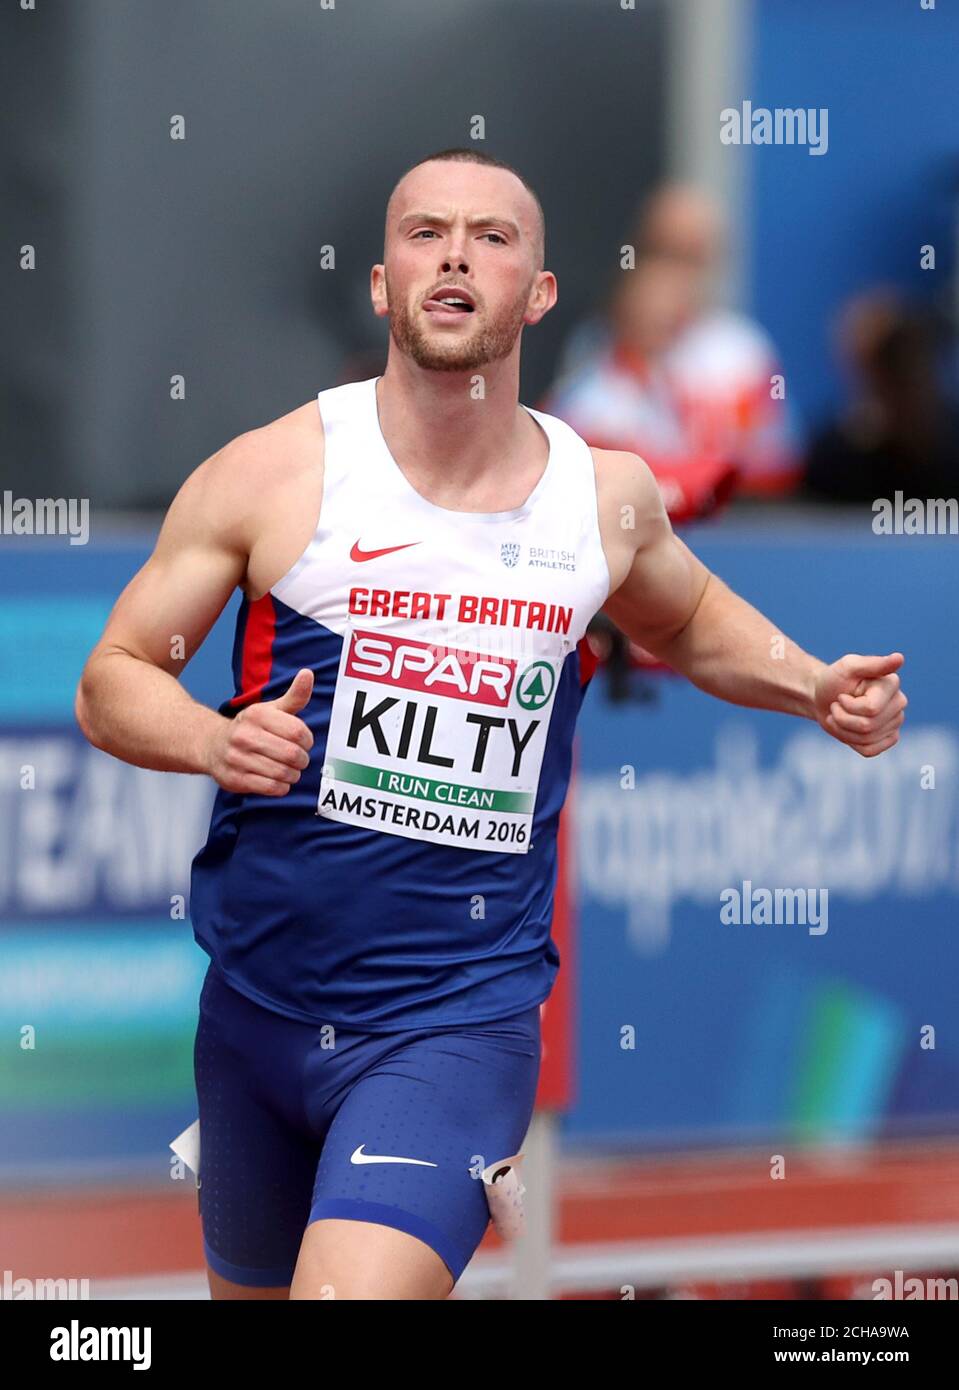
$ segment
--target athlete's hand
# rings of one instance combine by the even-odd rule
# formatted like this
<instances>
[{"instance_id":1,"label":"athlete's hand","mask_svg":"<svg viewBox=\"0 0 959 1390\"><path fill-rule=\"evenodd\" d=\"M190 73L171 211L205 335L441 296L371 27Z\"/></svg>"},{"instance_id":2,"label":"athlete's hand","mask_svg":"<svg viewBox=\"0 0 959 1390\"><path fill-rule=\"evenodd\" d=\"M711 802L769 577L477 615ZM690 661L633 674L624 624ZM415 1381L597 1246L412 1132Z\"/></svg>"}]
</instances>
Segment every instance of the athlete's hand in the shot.
<instances>
[{"instance_id":1,"label":"athlete's hand","mask_svg":"<svg viewBox=\"0 0 959 1390\"><path fill-rule=\"evenodd\" d=\"M849 745L864 757L872 757L897 744L907 701L900 688L898 672L905 659L901 652L884 656L847 655L823 670L817 679L814 696L816 716L822 728L839 741Z\"/></svg>"},{"instance_id":2,"label":"athlete's hand","mask_svg":"<svg viewBox=\"0 0 959 1390\"><path fill-rule=\"evenodd\" d=\"M276 700L251 704L217 728L208 752L207 771L226 791L284 797L310 762L309 751L313 744L313 736L307 724L297 716L310 700L314 683L313 672L304 668L299 671L285 693Z\"/></svg>"}]
</instances>

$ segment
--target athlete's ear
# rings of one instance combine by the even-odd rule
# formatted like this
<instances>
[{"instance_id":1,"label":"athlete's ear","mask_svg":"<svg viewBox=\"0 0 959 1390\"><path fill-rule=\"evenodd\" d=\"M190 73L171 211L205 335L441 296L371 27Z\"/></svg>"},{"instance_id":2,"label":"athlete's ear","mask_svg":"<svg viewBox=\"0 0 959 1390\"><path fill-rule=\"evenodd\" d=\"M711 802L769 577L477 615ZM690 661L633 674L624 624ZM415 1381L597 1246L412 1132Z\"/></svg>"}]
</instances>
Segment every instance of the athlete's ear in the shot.
<instances>
[{"instance_id":1,"label":"athlete's ear","mask_svg":"<svg viewBox=\"0 0 959 1390\"><path fill-rule=\"evenodd\" d=\"M370 291L373 308L376 315L382 317L388 313L388 307L386 285L385 268L384 264L375 264L371 269Z\"/></svg>"},{"instance_id":2,"label":"athlete's ear","mask_svg":"<svg viewBox=\"0 0 959 1390\"><path fill-rule=\"evenodd\" d=\"M558 288L555 275L551 272L541 271L537 275L530 292L524 323L530 325L537 325L558 300Z\"/></svg>"}]
</instances>

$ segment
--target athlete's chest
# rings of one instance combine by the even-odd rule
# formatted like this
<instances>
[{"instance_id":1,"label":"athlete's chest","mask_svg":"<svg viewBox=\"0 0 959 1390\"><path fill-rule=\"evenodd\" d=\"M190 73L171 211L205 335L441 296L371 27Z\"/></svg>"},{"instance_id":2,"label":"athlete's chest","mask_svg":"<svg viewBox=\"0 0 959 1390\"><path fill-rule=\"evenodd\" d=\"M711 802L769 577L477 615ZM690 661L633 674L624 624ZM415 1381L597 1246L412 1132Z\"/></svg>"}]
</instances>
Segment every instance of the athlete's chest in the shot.
<instances>
[{"instance_id":1,"label":"athlete's chest","mask_svg":"<svg viewBox=\"0 0 959 1390\"><path fill-rule=\"evenodd\" d=\"M553 508L490 515L460 514L404 505L405 498L369 496L358 489L342 489L325 500L319 526L304 553L273 591L303 614L339 632L356 625L435 642L505 645L558 650L557 637L577 641L595 610L595 575L582 551L582 519Z\"/></svg>"},{"instance_id":2,"label":"athlete's chest","mask_svg":"<svg viewBox=\"0 0 959 1390\"><path fill-rule=\"evenodd\" d=\"M305 563L279 597L342 638L332 692L318 813L355 826L365 825L460 848L526 853L530 845L533 811L551 723L571 656L591 615L588 589L577 583L577 539L571 527L545 525L534 516L460 519L430 516L395 499L392 506L368 503L359 514L341 507L320 526Z\"/></svg>"},{"instance_id":3,"label":"athlete's chest","mask_svg":"<svg viewBox=\"0 0 959 1390\"><path fill-rule=\"evenodd\" d=\"M551 727L560 748L568 740L578 704L576 647L605 596L609 579L598 536L592 461L584 445L547 420L551 449L547 470L520 507L491 513L452 512L417 494L389 456L358 393L336 394L327 416L327 462L319 523L303 552L271 590L288 667L309 663L311 650L325 653L314 714L324 741L318 814L331 820L461 848L526 853Z\"/></svg>"},{"instance_id":4,"label":"athlete's chest","mask_svg":"<svg viewBox=\"0 0 959 1390\"><path fill-rule=\"evenodd\" d=\"M304 552L271 592L289 611L284 629L303 638L302 654L286 650L287 665L306 664L319 626L335 659L321 679L322 710L315 711L325 731L323 773L316 811L326 819L455 847L524 854L530 848L532 819L550 724L565 680L574 676L569 663L595 607L596 576L574 521L528 512L480 517L436 515L400 497L365 496L341 487L327 494L317 530Z\"/></svg>"}]
</instances>

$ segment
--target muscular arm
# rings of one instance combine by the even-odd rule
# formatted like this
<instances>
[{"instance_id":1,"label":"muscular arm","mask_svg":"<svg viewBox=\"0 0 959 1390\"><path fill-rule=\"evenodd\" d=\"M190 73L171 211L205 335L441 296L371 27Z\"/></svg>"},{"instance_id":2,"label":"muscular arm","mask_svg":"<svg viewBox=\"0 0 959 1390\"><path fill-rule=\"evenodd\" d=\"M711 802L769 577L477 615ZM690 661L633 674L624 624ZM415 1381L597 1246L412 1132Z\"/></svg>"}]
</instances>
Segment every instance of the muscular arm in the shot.
<instances>
[{"instance_id":1,"label":"muscular arm","mask_svg":"<svg viewBox=\"0 0 959 1390\"><path fill-rule=\"evenodd\" d=\"M816 679L826 664L807 653L780 632L770 620L734 592L695 557L685 544L670 532L652 540L638 551L628 578L606 606L606 611L630 638L646 648L705 692L736 704L815 718L814 695Z\"/></svg>"},{"instance_id":2,"label":"muscular arm","mask_svg":"<svg viewBox=\"0 0 959 1390\"><path fill-rule=\"evenodd\" d=\"M829 666L790 641L773 623L708 570L673 533L653 476L637 456L608 454L604 461L613 479L601 492L606 498L604 531L611 554L619 554L624 575L607 602L606 612L628 636L710 694L739 705L782 712L816 720L829 733L868 756L896 743L906 701L894 672L903 661L898 653L886 658L848 656ZM618 523L627 541L625 561L614 529ZM632 528L620 526L624 518L635 522Z\"/></svg>"},{"instance_id":3,"label":"muscular arm","mask_svg":"<svg viewBox=\"0 0 959 1390\"><path fill-rule=\"evenodd\" d=\"M262 490L256 486L255 442L243 435L197 468L180 489L165 519L152 556L119 596L101 637L86 662L77 691L75 713L82 732L93 745L132 764L151 769L210 774L227 789L284 794L307 761L312 737L304 722L293 717L309 697L313 678L300 672L295 697L258 706L231 720L194 700L178 681L181 673L207 635L235 589L245 578L253 528L253 508Z\"/></svg>"},{"instance_id":4,"label":"muscular arm","mask_svg":"<svg viewBox=\"0 0 959 1390\"><path fill-rule=\"evenodd\" d=\"M151 557L122 592L83 671L76 698L76 718L89 741L105 751L143 767L186 772L205 771L204 748L220 715L193 700L179 682L180 674L206 636L245 573L243 519L229 503L231 493L227 473L237 454L230 447L205 462L187 479L171 505Z\"/></svg>"}]
</instances>

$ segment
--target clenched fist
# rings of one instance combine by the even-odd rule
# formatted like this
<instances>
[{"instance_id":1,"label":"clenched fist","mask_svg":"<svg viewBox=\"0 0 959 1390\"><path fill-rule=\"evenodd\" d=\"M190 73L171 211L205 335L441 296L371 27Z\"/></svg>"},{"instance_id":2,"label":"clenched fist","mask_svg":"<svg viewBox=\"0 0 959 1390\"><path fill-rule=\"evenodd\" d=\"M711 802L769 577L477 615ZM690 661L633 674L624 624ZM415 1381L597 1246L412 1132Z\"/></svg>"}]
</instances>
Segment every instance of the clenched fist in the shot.
<instances>
[{"instance_id":1,"label":"clenched fist","mask_svg":"<svg viewBox=\"0 0 959 1390\"><path fill-rule=\"evenodd\" d=\"M207 770L220 786L227 791L278 797L285 796L309 763L313 737L308 725L297 716L310 700L314 683L313 671L301 668L285 693L276 700L252 704L217 728L209 749Z\"/></svg>"},{"instance_id":2,"label":"clenched fist","mask_svg":"<svg viewBox=\"0 0 959 1390\"><path fill-rule=\"evenodd\" d=\"M898 731L905 718L904 711L908 702L900 687L898 672L905 659L900 652L885 656L846 655L821 672L815 685L814 700L817 718L822 728L839 741L849 745L864 757L872 757L895 745L899 739Z\"/></svg>"}]
</instances>

